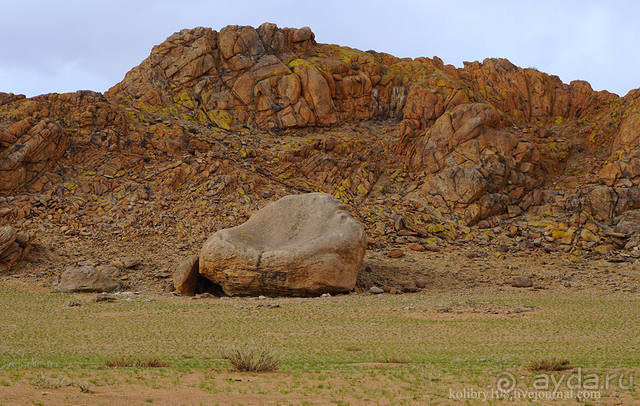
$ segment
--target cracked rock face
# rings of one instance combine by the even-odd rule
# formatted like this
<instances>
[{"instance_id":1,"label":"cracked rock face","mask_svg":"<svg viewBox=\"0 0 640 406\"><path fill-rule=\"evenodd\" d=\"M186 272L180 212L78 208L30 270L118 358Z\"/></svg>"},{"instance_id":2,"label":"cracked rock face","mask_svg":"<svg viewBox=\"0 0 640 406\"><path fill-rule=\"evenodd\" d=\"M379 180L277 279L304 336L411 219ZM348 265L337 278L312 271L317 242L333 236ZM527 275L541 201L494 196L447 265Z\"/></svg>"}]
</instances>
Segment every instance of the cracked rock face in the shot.
<instances>
[{"instance_id":1,"label":"cracked rock face","mask_svg":"<svg viewBox=\"0 0 640 406\"><path fill-rule=\"evenodd\" d=\"M541 174L540 155L536 145L527 141L522 141L500 128L498 112L490 106L482 103L460 104L448 113L440 116L430 130L417 140L407 155L407 163L416 170L424 169L426 173L425 181L419 190L419 200L423 199L428 203L452 213L458 212L463 213L467 224L474 224L479 220L489 216L506 212L508 206L518 203L540 183Z\"/></svg>"},{"instance_id":2,"label":"cracked rock face","mask_svg":"<svg viewBox=\"0 0 640 406\"><path fill-rule=\"evenodd\" d=\"M366 237L363 227L346 212L344 204L327 194L319 193L287 196L261 209L242 225L218 231L206 241L200 253L200 274L221 287L226 295L283 295L308 296L330 293L348 292L354 288L366 247Z\"/></svg>"}]
</instances>

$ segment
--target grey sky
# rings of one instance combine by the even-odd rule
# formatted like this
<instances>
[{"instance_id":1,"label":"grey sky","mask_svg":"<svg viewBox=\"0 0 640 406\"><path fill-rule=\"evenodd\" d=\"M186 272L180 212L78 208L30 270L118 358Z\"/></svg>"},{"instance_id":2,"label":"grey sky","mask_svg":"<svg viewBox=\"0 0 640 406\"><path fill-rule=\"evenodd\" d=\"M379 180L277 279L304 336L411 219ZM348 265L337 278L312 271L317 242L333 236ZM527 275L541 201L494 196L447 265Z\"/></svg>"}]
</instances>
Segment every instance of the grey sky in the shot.
<instances>
[{"instance_id":1,"label":"grey sky","mask_svg":"<svg viewBox=\"0 0 640 406\"><path fill-rule=\"evenodd\" d=\"M3 17L0 26L0 91L33 95L51 92L64 92L86 89L104 91L121 80L126 72L147 56L153 46L180 29L206 25L217 30L231 24L257 26L266 21L289 27L311 26L318 42L344 45L364 50L373 49L402 57L439 56L447 63L461 66L462 61L482 60L486 57L506 57L518 66L531 66L560 77L565 82L577 79L588 80L596 91L604 89L623 95L640 86L638 41L640 37L640 1L561 1L490 1L372 0L359 2L344 0L297 1L279 0L260 1L150 0L0 0L0 13Z\"/></svg>"}]
</instances>

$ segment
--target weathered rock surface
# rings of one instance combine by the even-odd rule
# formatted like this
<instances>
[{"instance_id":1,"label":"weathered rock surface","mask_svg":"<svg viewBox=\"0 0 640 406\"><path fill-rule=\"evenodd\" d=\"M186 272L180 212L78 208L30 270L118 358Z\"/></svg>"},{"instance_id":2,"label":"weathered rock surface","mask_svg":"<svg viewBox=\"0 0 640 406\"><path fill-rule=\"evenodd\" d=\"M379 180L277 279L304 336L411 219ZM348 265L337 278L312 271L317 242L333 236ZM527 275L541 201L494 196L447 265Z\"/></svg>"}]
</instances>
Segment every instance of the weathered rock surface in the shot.
<instances>
[{"instance_id":1,"label":"weathered rock surface","mask_svg":"<svg viewBox=\"0 0 640 406\"><path fill-rule=\"evenodd\" d=\"M120 288L120 282L111 279L95 268L91 266L81 266L79 267L72 267L67 269L60 275L60 279L55 291L64 293L77 292L110 292Z\"/></svg>"},{"instance_id":2,"label":"weathered rock surface","mask_svg":"<svg viewBox=\"0 0 640 406\"><path fill-rule=\"evenodd\" d=\"M175 289L183 295L188 296L193 296L197 291L201 283L200 281L202 277L199 273L199 255L191 255L183 260L174 268L173 275L173 282Z\"/></svg>"},{"instance_id":3,"label":"weathered rock surface","mask_svg":"<svg viewBox=\"0 0 640 406\"><path fill-rule=\"evenodd\" d=\"M428 174L419 190L430 204L450 212L463 211L468 224L474 224L481 219L506 212L509 205L520 203L525 195L541 184L542 174L540 168L541 155L534 143L521 141L507 132L499 129L500 118L495 109L488 105L479 103L458 105L446 114L440 116L426 134L410 145L407 157L407 163L417 170L423 170Z\"/></svg>"},{"instance_id":4,"label":"weathered rock surface","mask_svg":"<svg viewBox=\"0 0 640 406\"><path fill-rule=\"evenodd\" d=\"M366 247L366 237L363 227L346 212L344 204L328 195L320 193L287 196L259 210L245 223L239 226L218 231L204 243L200 256L200 274L220 286L227 295L293 295L304 296L346 292L354 288Z\"/></svg>"},{"instance_id":5,"label":"weathered rock surface","mask_svg":"<svg viewBox=\"0 0 640 406\"><path fill-rule=\"evenodd\" d=\"M17 232L12 226L4 226L0 228L0 271L4 271L10 269L16 262L29 253L30 247L30 238L28 234Z\"/></svg>"}]
</instances>

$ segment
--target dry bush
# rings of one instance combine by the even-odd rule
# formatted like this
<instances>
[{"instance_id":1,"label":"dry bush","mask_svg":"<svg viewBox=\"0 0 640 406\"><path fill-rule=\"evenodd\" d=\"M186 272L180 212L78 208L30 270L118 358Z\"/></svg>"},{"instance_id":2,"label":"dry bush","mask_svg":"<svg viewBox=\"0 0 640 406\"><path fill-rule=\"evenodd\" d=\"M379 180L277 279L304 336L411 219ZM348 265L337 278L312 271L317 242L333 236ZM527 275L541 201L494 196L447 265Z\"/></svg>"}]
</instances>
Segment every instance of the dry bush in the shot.
<instances>
[{"instance_id":1,"label":"dry bush","mask_svg":"<svg viewBox=\"0 0 640 406\"><path fill-rule=\"evenodd\" d=\"M387 356L383 358L378 360L379 363L400 364L406 364L410 362L405 358L398 356L393 355L391 356Z\"/></svg>"},{"instance_id":2,"label":"dry bush","mask_svg":"<svg viewBox=\"0 0 640 406\"><path fill-rule=\"evenodd\" d=\"M237 371L257 372L268 372L278 370L280 362L279 359L275 356L266 348L254 348L245 347L241 348L237 348L229 352L225 357Z\"/></svg>"},{"instance_id":3,"label":"dry bush","mask_svg":"<svg viewBox=\"0 0 640 406\"><path fill-rule=\"evenodd\" d=\"M541 358L529 362L526 367L531 371L538 372L547 371L562 371L571 368L571 363L568 359L556 358Z\"/></svg>"},{"instance_id":4,"label":"dry bush","mask_svg":"<svg viewBox=\"0 0 640 406\"><path fill-rule=\"evenodd\" d=\"M121 357L119 358L110 358L105 360L105 366L109 368L125 368L129 367L152 368L156 368L165 367L169 366L169 363L159 358L155 357L150 357L143 359L139 360L128 358Z\"/></svg>"},{"instance_id":5,"label":"dry bush","mask_svg":"<svg viewBox=\"0 0 640 406\"><path fill-rule=\"evenodd\" d=\"M34 386L41 389L57 389L63 387L71 386L75 386L82 392L87 393L91 392L91 386L89 383L80 381L73 380L69 380L65 378L49 378L42 374L40 374L30 383Z\"/></svg>"}]
</instances>

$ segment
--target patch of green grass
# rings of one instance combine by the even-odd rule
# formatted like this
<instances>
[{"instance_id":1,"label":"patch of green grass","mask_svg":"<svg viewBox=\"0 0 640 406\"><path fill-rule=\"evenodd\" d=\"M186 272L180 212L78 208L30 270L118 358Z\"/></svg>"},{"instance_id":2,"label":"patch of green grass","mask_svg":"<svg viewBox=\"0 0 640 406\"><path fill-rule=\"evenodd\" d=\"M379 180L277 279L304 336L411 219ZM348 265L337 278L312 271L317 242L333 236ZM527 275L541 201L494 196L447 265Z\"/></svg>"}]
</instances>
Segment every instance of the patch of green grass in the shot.
<instances>
[{"instance_id":1,"label":"patch of green grass","mask_svg":"<svg viewBox=\"0 0 640 406\"><path fill-rule=\"evenodd\" d=\"M43 291L0 285L0 378L12 382L23 382L41 371L66 374L67 379L85 381L102 388L118 384L173 387L189 386L210 394L233 392L302 394L306 391L325 398L335 392L338 401L356 402L360 398L392 402L404 398L410 403L446 396L449 387L465 382L476 387L486 387L500 371L522 372L530 361L550 358L567 359L578 365L601 373L618 369L638 370L640 359L636 326L640 325L639 299L636 295L604 293L596 290L574 291L520 291L489 289L458 291L437 291L400 295L348 295L325 298L280 298L257 302L248 298L200 301L156 295L154 301L144 302L145 296L130 302L98 303L89 302L80 308L66 308L63 303L83 295L52 294ZM278 378L269 378L272 374L259 374L248 383L230 378L227 348L240 348L250 344L279 356ZM523 305L534 307L530 312L493 315L480 312L444 313L436 311L440 306L467 302L489 304L500 309L519 308ZM195 381L183 378L192 374L201 374ZM373 387L358 382L384 382ZM280 304L276 309L257 305Z\"/></svg>"}]
</instances>

